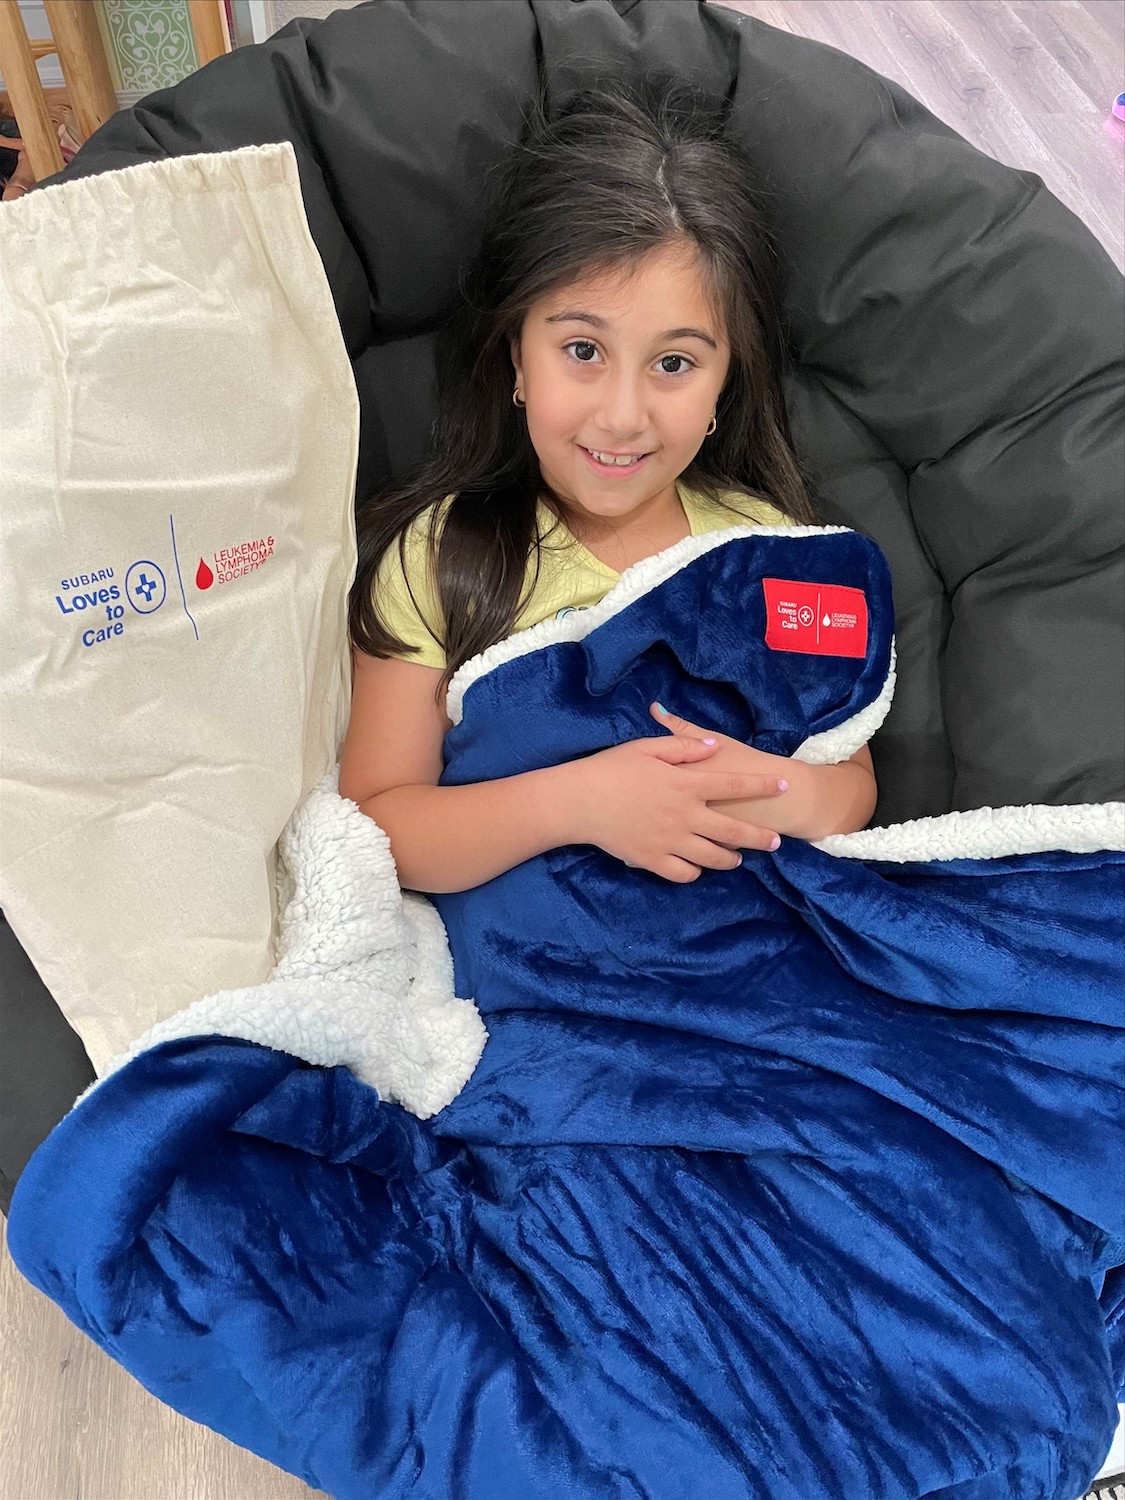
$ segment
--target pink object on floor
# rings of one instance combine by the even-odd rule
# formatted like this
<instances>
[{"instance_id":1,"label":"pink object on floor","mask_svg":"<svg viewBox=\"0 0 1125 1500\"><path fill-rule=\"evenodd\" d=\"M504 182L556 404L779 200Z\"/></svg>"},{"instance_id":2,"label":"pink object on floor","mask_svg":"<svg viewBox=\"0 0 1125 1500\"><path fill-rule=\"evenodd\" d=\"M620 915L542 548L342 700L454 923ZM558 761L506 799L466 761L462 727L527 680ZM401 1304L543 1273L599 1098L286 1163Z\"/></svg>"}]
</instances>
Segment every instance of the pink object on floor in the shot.
<instances>
[{"instance_id":1,"label":"pink object on floor","mask_svg":"<svg viewBox=\"0 0 1125 1500\"><path fill-rule=\"evenodd\" d=\"M1125 92L1117 96L1112 106L1112 113L1117 119L1125 121Z\"/></svg>"}]
</instances>

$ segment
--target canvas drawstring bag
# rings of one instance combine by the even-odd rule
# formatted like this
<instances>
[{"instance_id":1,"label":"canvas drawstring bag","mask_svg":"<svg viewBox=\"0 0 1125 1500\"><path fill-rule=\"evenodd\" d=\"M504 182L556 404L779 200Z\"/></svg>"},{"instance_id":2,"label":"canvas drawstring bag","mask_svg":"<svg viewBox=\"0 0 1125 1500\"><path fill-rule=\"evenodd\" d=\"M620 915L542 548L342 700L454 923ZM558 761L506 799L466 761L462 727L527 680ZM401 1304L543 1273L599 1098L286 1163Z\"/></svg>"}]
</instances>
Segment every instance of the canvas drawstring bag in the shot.
<instances>
[{"instance_id":1,"label":"canvas drawstring bag","mask_svg":"<svg viewBox=\"0 0 1125 1500\"><path fill-rule=\"evenodd\" d=\"M208 992L259 982L270 971L277 912L277 840L298 802L336 763L351 697L345 599L356 568L353 511L359 428L358 398L329 287L305 217L294 151L285 143L146 163L45 188L0 209L0 569L0 906L99 1071L142 1030Z\"/></svg>"}]
</instances>

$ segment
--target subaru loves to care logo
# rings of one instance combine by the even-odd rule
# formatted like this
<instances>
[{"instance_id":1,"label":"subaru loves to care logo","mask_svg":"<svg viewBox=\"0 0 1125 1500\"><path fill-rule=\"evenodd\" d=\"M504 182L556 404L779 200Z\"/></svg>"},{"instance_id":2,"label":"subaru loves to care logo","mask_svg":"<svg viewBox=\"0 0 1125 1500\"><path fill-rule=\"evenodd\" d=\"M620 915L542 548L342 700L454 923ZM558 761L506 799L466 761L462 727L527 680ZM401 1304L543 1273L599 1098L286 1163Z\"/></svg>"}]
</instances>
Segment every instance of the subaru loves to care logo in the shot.
<instances>
[{"instance_id":1,"label":"subaru loves to care logo","mask_svg":"<svg viewBox=\"0 0 1125 1500\"><path fill-rule=\"evenodd\" d=\"M167 594L167 583L163 572L157 564L148 559L135 561L126 571L123 584L115 583L115 568L104 567L60 580L55 599L59 611L65 616L83 616L80 638L84 648L107 643L124 636L126 603L139 615L154 613L163 604ZM98 618L98 612L103 610L105 618Z\"/></svg>"},{"instance_id":2,"label":"subaru loves to care logo","mask_svg":"<svg viewBox=\"0 0 1125 1500\"><path fill-rule=\"evenodd\" d=\"M53 600L61 616L74 620L82 648L92 648L128 638L128 627L138 625L141 618L158 614L171 598L183 614L197 642L200 630L187 597L191 582L182 575L173 515L168 516L171 559L162 566L151 557L138 558L125 565L102 563L58 580ZM210 563L201 555L194 576L196 590L205 591L217 584L229 584L259 569L274 554L275 538L271 535L245 541L212 553Z\"/></svg>"}]
</instances>

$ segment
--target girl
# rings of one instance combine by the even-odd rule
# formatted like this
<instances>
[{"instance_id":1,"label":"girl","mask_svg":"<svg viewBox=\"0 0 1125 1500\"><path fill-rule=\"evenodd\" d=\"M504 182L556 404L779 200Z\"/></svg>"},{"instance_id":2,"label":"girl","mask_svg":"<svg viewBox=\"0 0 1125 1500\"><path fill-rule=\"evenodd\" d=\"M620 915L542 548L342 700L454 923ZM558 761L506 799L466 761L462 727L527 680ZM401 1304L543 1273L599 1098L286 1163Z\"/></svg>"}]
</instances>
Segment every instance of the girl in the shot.
<instances>
[{"instance_id":1,"label":"girl","mask_svg":"<svg viewBox=\"0 0 1125 1500\"><path fill-rule=\"evenodd\" d=\"M675 882L740 864L739 848L776 849L782 833L813 839L863 827L875 807L875 783L867 747L839 766L814 766L767 754L652 710L664 732L561 765L476 785L440 787L446 688L458 667L510 633L601 599L629 566L691 535L723 527L817 522L790 440L780 384L783 344L768 268L770 249L749 180L752 168L723 130L722 105L675 81L584 90L550 122L542 98L534 105L527 139L500 165L486 228L460 310L447 329L433 459L359 513L359 568L350 603L355 697L341 761L340 790L387 831L402 886L432 893L469 889L550 848L585 842Z\"/></svg>"}]
</instances>

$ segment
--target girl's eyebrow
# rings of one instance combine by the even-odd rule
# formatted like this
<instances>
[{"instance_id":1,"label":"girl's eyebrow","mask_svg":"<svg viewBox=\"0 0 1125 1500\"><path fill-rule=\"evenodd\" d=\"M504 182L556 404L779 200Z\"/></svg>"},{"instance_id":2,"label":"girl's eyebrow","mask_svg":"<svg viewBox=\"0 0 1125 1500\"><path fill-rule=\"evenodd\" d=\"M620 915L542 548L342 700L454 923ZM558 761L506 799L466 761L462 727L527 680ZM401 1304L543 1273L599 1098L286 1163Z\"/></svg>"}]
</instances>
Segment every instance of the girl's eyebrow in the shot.
<instances>
[{"instance_id":1,"label":"girl's eyebrow","mask_svg":"<svg viewBox=\"0 0 1125 1500\"><path fill-rule=\"evenodd\" d=\"M612 325L605 319L597 315L575 310L563 312L547 317L545 321L552 323L567 321L579 321L586 322L601 330L609 330ZM691 326L669 330L658 336L657 342L690 337L700 339L714 349L718 350L718 345L712 336L703 330Z\"/></svg>"}]
</instances>

